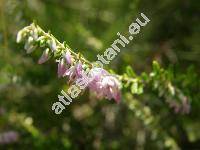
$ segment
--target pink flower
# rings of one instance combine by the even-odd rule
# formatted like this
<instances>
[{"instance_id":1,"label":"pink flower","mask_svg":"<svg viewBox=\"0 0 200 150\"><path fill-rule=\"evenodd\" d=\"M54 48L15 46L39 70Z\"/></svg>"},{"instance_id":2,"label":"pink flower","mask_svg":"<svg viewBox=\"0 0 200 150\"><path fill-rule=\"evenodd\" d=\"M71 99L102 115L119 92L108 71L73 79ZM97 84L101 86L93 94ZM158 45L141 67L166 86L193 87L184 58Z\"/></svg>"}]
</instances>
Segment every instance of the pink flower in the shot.
<instances>
[{"instance_id":1,"label":"pink flower","mask_svg":"<svg viewBox=\"0 0 200 150\"><path fill-rule=\"evenodd\" d=\"M107 75L109 75L109 73L105 70L101 68L93 68L90 70L89 77L90 77L92 81L90 82L95 81L101 80L100 79L101 77Z\"/></svg>"},{"instance_id":2,"label":"pink flower","mask_svg":"<svg viewBox=\"0 0 200 150\"><path fill-rule=\"evenodd\" d=\"M65 59L68 64L71 64L72 62L72 57L70 52L68 50L64 55Z\"/></svg>"},{"instance_id":3,"label":"pink flower","mask_svg":"<svg viewBox=\"0 0 200 150\"><path fill-rule=\"evenodd\" d=\"M38 64L41 64L45 62L50 58L50 53L49 55L50 51L48 47L47 50L46 48L42 55L38 61Z\"/></svg>"},{"instance_id":4,"label":"pink flower","mask_svg":"<svg viewBox=\"0 0 200 150\"><path fill-rule=\"evenodd\" d=\"M0 144L8 144L16 142L19 140L19 136L18 132L14 131L8 131L6 132L0 133Z\"/></svg>"},{"instance_id":5,"label":"pink flower","mask_svg":"<svg viewBox=\"0 0 200 150\"><path fill-rule=\"evenodd\" d=\"M170 107L174 109L175 113L177 113L188 114L190 111L190 106L188 98L184 96L181 96L181 103L172 99L168 99L167 102L168 102Z\"/></svg>"},{"instance_id":6,"label":"pink flower","mask_svg":"<svg viewBox=\"0 0 200 150\"><path fill-rule=\"evenodd\" d=\"M59 78L63 76L67 70L68 69L64 59L63 58L59 61L58 66L58 76Z\"/></svg>"},{"instance_id":7,"label":"pink flower","mask_svg":"<svg viewBox=\"0 0 200 150\"><path fill-rule=\"evenodd\" d=\"M68 52L67 51L64 55L64 58L61 58L58 64L58 77L60 77L64 76L67 71L71 65L71 61L72 63L71 58L71 54Z\"/></svg>"},{"instance_id":8,"label":"pink flower","mask_svg":"<svg viewBox=\"0 0 200 150\"><path fill-rule=\"evenodd\" d=\"M80 78L81 76L82 78L82 72L83 68L82 67L82 62L81 64L80 62L76 64L75 68L75 72L76 76Z\"/></svg>"},{"instance_id":9,"label":"pink flower","mask_svg":"<svg viewBox=\"0 0 200 150\"><path fill-rule=\"evenodd\" d=\"M120 100L121 96L120 89L119 91L120 84L118 80L113 76L109 75L110 76L107 76L103 78L101 83L101 87L103 91L102 92L105 97L109 99L115 98L113 99L118 103Z\"/></svg>"},{"instance_id":10,"label":"pink flower","mask_svg":"<svg viewBox=\"0 0 200 150\"><path fill-rule=\"evenodd\" d=\"M182 112L188 114L190 111L190 106L188 98L184 96L182 100L182 108L183 106Z\"/></svg>"},{"instance_id":11,"label":"pink flower","mask_svg":"<svg viewBox=\"0 0 200 150\"><path fill-rule=\"evenodd\" d=\"M104 97L110 100L111 99L113 99L118 103L120 100L121 95L119 87L120 87L120 82L113 76L108 73L108 72L101 68L93 68L95 69L91 69L89 76L90 76L91 82L89 83L89 87L91 92L95 92L98 98L104 98Z\"/></svg>"},{"instance_id":12,"label":"pink flower","mask_svg":"<svg viewBox=\"0 0 200 150\"><path fill-rule=\"evenodd\" d=\"M79 62L74 66L71 66L64 74L63 76L68 76L69 78L69 82L73 82L74 81L78 78L81 78L82 76L82 64L83 63Z\"/></svg>"},{"instance_id":13,"label":"pink flower","mask_svg":"<svg viewBox=\"0 0 200 150\"><path fill-rule=\"evenodd\" d=\"M89 88L94 91L96 91L100 90L101 81L103 76L108 75L108 72L105 70L101 68L92 68L89 73L89 80L90 78Z\"/></svg>"}]
</instances>

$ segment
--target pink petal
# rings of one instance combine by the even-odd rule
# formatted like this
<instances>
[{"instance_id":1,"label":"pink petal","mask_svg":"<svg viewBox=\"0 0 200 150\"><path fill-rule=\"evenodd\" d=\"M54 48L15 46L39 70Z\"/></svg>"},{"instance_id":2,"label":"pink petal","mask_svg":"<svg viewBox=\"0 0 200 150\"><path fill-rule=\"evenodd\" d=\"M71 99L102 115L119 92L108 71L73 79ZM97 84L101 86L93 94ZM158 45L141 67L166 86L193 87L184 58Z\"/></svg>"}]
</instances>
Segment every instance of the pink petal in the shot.
<instances>
[{"instance_id":1,"label":"pink petal","mask_svg":"<svg viewBox=\"0 0 200 150\"><path fill-rule=\"evenodd\" d=\"M62 58L58 64L58 77L62 77L65 73L67 70L67 68L65 64L64 63L64 59L63 60Z\"/></svg>"},{"instance_id":2,"label":"pink petal","mask_svg":"<svg viewBox=\"0 0 200 150\"><path fill-rule=\"evenodd\" d=\"M65 59L68 64L71 64L72 63L72 59L71 55L69 51L67 51L65 55Z\"/></svg>"},{"instance_id":3,"label":"pink petal","mask_svg":"<svg viewBox=\"0 0 200 150\"><path fill-rule=\"evenodd\" d=\"M39 60L38 59L38 64L41 64L45 62L50 58L49 53L49 49L47 48L43 53Z\"/></svg>"},{"instance_id":4,"label":"pink petal","mask_svg":"<svg viewBox=\"0 0 200 150\"><path fill-rule=\"evenodd\" d=\"M75 72L76 70L76 75L77 77L81 77L82 75L82 63L80 62L76 65Z\"/></svg>"}]
</instances>

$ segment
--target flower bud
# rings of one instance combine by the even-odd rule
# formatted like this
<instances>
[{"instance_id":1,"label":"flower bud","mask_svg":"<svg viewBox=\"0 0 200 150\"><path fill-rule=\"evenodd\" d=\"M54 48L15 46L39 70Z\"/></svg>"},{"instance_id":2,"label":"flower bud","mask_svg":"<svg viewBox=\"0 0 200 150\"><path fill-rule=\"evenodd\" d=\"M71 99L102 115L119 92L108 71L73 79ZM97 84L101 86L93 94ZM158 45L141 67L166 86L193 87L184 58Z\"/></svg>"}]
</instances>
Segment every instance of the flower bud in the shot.
<instances>
[{"instance_id":1,"label":"flower bud","mask_svg":"<svg viewBox=\"0 0 200 150\"><path fill-rule=\"evenodd\" d=\"M38 32L36 28L35 29L31 31L31 35L35 41L36 40L38 39Z\"/></svg>"},{"instance_id":2,"label":"flower bud","mask_svg":"<svg viewBox=\"0 0 200 150\"><path fill-rule=\"evenodd\" d=\"M23 40L23 31L22 30L17 33L17 37L16 42L19 43Z\"/></svg>"},{"instance_id":3,"label":"flower bud","mask_svg":"<svg viewBox=\"0 0 200 150\"><path fill-rule=\"evenodd\" d=\"M27 54L29 54L35 50L36 46L33 45L34 42L32 41L34 41L32 37L29 37L25 44L24 49L26 50Z\"/></svg>"},{"instance_id":4,"label":"flower bud","mask_svg":"<svg viewBox=\"0 0 200 150\"><path fill-rule=\"evenodd\" d=\"M48 48L46 49L45 50L42 55L38 61L38 64L41 64L47 61L50 57L50 49Z\"/></svg>"},{"instance_id":5,"label":"flower bud","mask_svg":"<svg viewBox=\"0 0 200 150\"><path fill-rule=\"evenodd\" d=\"M10 144L18 141L19 140L19 136L18 132L14 131L9 131L1 133L0 134L0 145L6 144Z\"/></svg>"},{"instance_id":6,"label":"flower bud","mask_svg":"<svg viewBox=\"0 0 200 150\"><path fill-rule=\"evenodd\" d=\"M82 67L82 63L79 61L76 65L75 72L76 70L76 75L77 77L81 77L82 75L82 69L83 71Z\"/></svg>"},{"instance_id":7,"label":"flower bud","mask_svg":"<svg viewBox=\"0 0 200 150\"><path fill-rule=\"evenodd\" d=\"M64 56L67 63L67 64L71 64L72 62L72 57L70 52L68 51L67 51Z\"/></svg>"},{"instance_id":8,"label":"flower bud","mask_svg":"<svg viewBox=\"0 0 200 150\"><path fill-rule=\"evenodd\" d=\"M55 52L57 48L57 47L56 43L54 39L52 39L48 41L49 46L53 53L54 52Z\"/></svg>"},{"instance_id":9,"label":"flower bud","mask_svg":"<svg viewBox=\"0 0 200 150\"><path fill-rule=\"evenodd\" d=\"M67 67L65 63L65 60L63 58L59 61L58 66L58 77L62 77L64 75L68 68Z\"/></svg>"}]
</instances>

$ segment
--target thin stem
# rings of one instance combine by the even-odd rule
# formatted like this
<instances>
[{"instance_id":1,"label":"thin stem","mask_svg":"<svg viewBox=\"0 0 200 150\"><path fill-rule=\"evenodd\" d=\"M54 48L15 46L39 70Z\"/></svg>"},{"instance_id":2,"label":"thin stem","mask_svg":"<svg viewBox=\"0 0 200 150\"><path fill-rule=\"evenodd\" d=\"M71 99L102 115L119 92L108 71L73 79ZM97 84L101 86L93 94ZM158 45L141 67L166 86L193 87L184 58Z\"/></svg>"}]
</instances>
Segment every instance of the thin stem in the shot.
<instances>
[{"instance_id":1,"label":"thin stem","mask_svg":"<svg viewBox=\"0 0 200 150\"><path fill-rule=\"evenodd\" d=\"M71 50L71 48L69 46L67 47L62 43L59 42L58 39L55 38L52 34L48 33L47 33L43 30L42 29L40 26L33 24L43 35L49 37L49 38L53 38L58 46L62 47L64 50L67 49L68 49L75 58L79 59L90 66L92 66L92 63L82 56L80 57L78 54ZM122 81L129 82L136 82L139 80L136 78L125 77L122 75L116 75L117 78Z\"/></svg>"},{"instance_id":2,"label":"thin stem","mask_svg":"<svg viewBox=\"0 0 200 150\"><path fill-rule=\"evenodd\" d=\"M50 38L52 38L57 42L55 43L64 49L68 49L75 58L79 59L90 66L92 66L92 63L91 63L86 59L82 56L80 58L79 55L77 53L73 52L69 46L67 47L66 48L64 44L59 42L52 34L47 33L41 29L42 28L37 25L37 27L36 25L37 29L41 30L39 31L43 33L42 34Z\"/></svg>"}]
</instances>

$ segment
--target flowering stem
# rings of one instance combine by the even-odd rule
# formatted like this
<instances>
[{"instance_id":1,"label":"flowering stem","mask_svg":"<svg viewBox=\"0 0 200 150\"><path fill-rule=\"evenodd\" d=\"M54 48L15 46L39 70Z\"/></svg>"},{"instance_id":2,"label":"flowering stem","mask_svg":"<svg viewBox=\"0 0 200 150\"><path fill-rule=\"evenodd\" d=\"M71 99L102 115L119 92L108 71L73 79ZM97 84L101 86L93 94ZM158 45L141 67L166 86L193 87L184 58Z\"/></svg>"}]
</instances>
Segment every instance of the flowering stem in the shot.
<instances>
[{"instance_id":1,"label":"flowering stem","mask_svg":"<svg viewBox=\"0 0 200 150\"><path fill-rule=\"evenodd\" d=\"M39 32L41 32L43 36L48 36L46 37L53 38L55 40L57 45L63 48L61 49L64 50L67 48L75 58L80 60L86 64L87 64L91 67L92 67L92 63L85 58L81 55L81 56L73 51L71 49L67 44L61 43L60 43L58 39L55 38L52 34L48 33L47 33L39 26L34 23L30 25L33 26L37 28ZM127 82L134 82L138 80L135 78L125 77L122 75L116 75L117 78L122 81Z\"/></svg>"},{"instance_id":2,"label":"flowering stem","mask_svg":"<svg viewBox=\"0 0 200 150\"><path fill-rule=\"evenodd\" d=\"M150 85L152 89L157 89L159 96L163 96L166 97L166 102L179 111L182 109L178 106L178 102L182 104L182 108L184 112L189 112L189 102L187 97L177 88L172 85L169 73L170 72L160 67L158 63L154 61L153 64L153 71L148 74L145 73L140 76L137 76L132 69L133 68L128 66L126 72L122 75L118 75L114 73L110 73L109 75L100 69L100 70L94 68L93 71L97 73L102 77L98 78L101 80L101 89L103 86L105 91L101 90L99 92L98 88L91 87L92 90L98 93L98 92L106 96L108 99L113 98L117 100L119 99L119 89L120 87L119 80L125 88L130 87L132 94L142 94L144 86ZM85 64L87 67L92 68L93 64L85 58L79 53L78 54L71 50L71 48L65 43L60 43L50 32L46 33L43 29L34 23L31 24L31 25L25 28L18 32L17 42L21 42L22 40L26 40L25 47L27 53L31 53L36 47L46 47L39 62L40 64L48 60L50 55L51 57L53 53L54 58L59 57L59 76L67 75L71 76L71 80L75 76L81 72L82 66L77 62L81 61L81 64ZM75 61L75 63L71 64L71 71L69 67L66 73L66 67L64 63L61 59L63 60L63 55L64 53L67 61L67 52L69 52L71 56ZM171 101L169 100L177 98L177 102ZM111 84L113 89L109 91L106 89L110 89ZM92 83L96 86L98 85Z\"/></svg>"},{"instance_id":3,"label":"flowering stem","mask_svg":"<svg viewBox=\"0 0 200 150\"><path fill-rule=\"evenodd\" d=\"M35 26L39 31L40 32L45 36L50 37L48 38L53 38L56 42L56 44L62 48L63 48L64 51L66 48L71 52L71 54L77 59L79 59L90 66L92 66L92 63L91 63L82 56L80 57L79 58L78 54L71 50L71 49L67 44L67 47L66 47L64 43L60 43L52 34L48 33L46 33L46 32L42 30L40 26L36 25L34 23L30 26Z\"/></svg>"}]
</instances>

